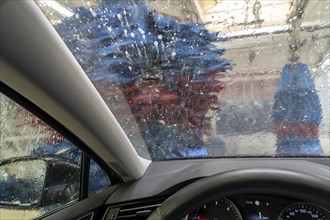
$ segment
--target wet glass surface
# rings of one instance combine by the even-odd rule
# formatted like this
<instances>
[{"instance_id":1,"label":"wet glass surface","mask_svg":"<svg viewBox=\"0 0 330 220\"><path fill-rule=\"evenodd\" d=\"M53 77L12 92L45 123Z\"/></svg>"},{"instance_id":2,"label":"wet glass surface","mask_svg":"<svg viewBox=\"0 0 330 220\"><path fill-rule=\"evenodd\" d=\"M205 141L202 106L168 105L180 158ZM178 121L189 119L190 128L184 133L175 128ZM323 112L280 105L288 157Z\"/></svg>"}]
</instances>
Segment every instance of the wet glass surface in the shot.
<instances>
[{"instance_id":1,"label":"wet glass surface","mask_svg":"<svg viewBox=\"0 0 330 220\"><path fill-rule=\"evenodd\" d=\"M45 161L41 160L32 160L30 161L21 161L0 166L0 187L1 185L0 204L3 205L31 206L33 206L40 202L46 174L46 165ZM31 169L32 166L36 169Z\"/></svg>"},{"instance_id":2,"label":"wet glass surface","mask_svg":"<svg viewBox=\"0 0 330 220\"><path fill-rule=\"evenodd\" d=\"M59 208L64 205L79 200L80 178L81 150L65 138L59 133L18 104L1 93L0 94L1 117L0 154L0 209L1 217L8 219L31 219ZM89 176L89 194L92 194L110 186L110 182L106 174L94 160L91 160Z\"/></svg>"},{"instance_id":3,"label":"wet glass surface","mask_svg":"<svg viewBox=\"0 0 330 220\"><path fill-rule=\"evenodd\" d=\"M54 2L37 0L37 3L58 32L120 123L139 155L156 160L182 158L254 156L329 156L329 1L283 0L279 1L259 0L235 1L218 1L130 0L58 1Z\"/></svg>"}]
</instances>

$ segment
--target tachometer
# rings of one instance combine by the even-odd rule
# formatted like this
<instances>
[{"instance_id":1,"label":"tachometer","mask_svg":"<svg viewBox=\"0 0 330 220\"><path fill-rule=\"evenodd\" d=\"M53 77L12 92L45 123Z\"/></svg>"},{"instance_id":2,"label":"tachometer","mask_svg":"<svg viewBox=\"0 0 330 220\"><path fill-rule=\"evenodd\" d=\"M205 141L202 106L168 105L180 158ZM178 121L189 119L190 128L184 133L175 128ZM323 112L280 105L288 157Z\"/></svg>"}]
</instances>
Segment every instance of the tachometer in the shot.
<instances>
[{"instance_id":1,"label":"tachometer","mask_svg":"<svg viewBox=\"0 0 330 220\"><path fill-rule=\"evenodd\" d=\"M279 220L330 220L329 213L330 212L318 206L309 203L305 203L301 202L302 203L295 203L290 205L283 210L278 219Z\"/></svg>"},{"instance_id":2,"label":"tachometer","mask_svg":"<svg viewBox=\"0 0 330 220\"><path fill-rule=\"evenodd\" d=\"M187 220L212 220L216 219L223 220L242 220L242 218L236 206L229 200L225 198L220 198L199 208L188 215Z\"/></svg>"}]
</instances>

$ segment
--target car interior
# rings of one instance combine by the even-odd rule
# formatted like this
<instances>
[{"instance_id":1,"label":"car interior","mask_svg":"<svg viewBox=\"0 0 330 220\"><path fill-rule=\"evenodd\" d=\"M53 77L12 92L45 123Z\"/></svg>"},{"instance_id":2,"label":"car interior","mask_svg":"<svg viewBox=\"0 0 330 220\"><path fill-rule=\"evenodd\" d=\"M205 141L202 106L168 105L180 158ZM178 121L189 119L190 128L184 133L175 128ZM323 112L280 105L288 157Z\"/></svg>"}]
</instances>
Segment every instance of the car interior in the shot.
<instances>
[{"instance_id":1,"label":"car interior","mask_svg":"<svg viewBox=\"0 0 330 220\"><path fill-rule=\"evenodd\" d=\"M2 0L0 4L1 18L1 95L9 98L43 121L80 149L81 153L80 168L61 168L61 173L79 172L80 178L78 182L70 182L71 186L63 188L71 195L70 200L35 216L36 219L114 220L119 219L177 220L238 219L254 220L261 219L275 220L294 219L304 220L315 219L330 219L330 159L328 153L313 155L260 155L257 148L251 150L252 155L177 157L159 158L151 156L144 157L137 149L138 142L133 142L114 113L88 76L82 65L72 53L65 42L35 1L20 1ZM88 192L90 169L93 160L106 174L109 181L108 186L92 194ZM6 216L4 210L23 210L25 206L7 205L0 198L0 219L16 219L14 214ZM329 48L329 18L326 28L322 27L326 34L326 47ZM11 161L1 158L1 168ZM6 146L1 144L1 152L5 152ZM20 156L13 151L10 158ZM47 163L60 159L45 159ZM323 112L324 118L326 116L330 112ZM1 124L8 123L1 118ZM178 0L169 2L179 4ZM139 5L141 1L132 1ZM219 4L223 1L213 1ZM329 71L324 73L329 77ZM302 0L293 2L306 2ZM101 181L96 178L95 182Z\"/></svg>"}]
</instances>

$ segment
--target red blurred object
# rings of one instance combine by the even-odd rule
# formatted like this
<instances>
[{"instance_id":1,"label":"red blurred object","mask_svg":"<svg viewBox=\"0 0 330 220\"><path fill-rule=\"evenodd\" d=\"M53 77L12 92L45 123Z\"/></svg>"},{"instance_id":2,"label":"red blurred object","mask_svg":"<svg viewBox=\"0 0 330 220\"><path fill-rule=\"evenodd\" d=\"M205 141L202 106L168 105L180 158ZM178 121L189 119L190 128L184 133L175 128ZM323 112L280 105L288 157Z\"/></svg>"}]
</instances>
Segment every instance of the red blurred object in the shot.
<instances>
[{"instance_id":1,"label":"red blurred object","mask_svg":"<svg viewBox=\"0 0 330 220\"><path fill-rule=\"evenodd\" d=\"M18 127L23 127L27 125L31 127L42 127L42 132L45 132L47 135L48 133L48 138L46 141L47 144L53 144L58 142L64 139L64 137L43 121L35 116L25 109L23 108L15 108L17 115L23 115L25 120L25 123L17 125L15 126Z\"/></svg>"},{"instance_id":2,"label":"red blurred object","mask_svg":"<svg viewBox=\"0 0 330 220\"><path fill-rule=\"evenodd\" d=\"M319 134L319 125L317 124L294 123L293 123L276 123L275 126L275 128L277 136L281 137L285 137L296 136L302 138L318 138Z\"/></svg>"},{"instance_id":3,"label":"red blurred object","mask_svg":"<svg viewBox=\"0 0 330 220\"><path fill-rule=\"evenodd\" d=\"M224 82L215 79L211 77L201 82L193 82L189 75L173 76L171 79L173 83L171 90L167 89L164 83L160 80L142 80L131 84L115 85L110 85L110 83L94 82L97 86L98 90L102 97L109 97L106 101L108 105L115 114L119 121L126 121L128 116L131 120L132 115L127 112L127 102L133 115L138 124L137 127L128 131L134 133L139 132L139 128L143 128L144 124L161 120L167 125L175 125L179 128L186 131L199 129L203 131L209 128L210 122L210 118L205 117L206 112L210 109L215 111L217 108L218 98L216 94L225 87Z\"/></svg>"},{"instance_id":4,"label":"red blurred object","mask_svg":"<svg viewBox=\"0 0 330 220\"><path fill-rule=\"evenodd\" d=\"M95 86L107 104L114 113L119 122L126 122L135 119L138 124L127 129L130 134L134 134L139 132L145 126L145 122L153 122L161 120L167 125L175 125L179 128L186 131L199 130L204 131L209 128L210 118L205 117L205 114L209 109L214 110L218 102L218 98L215 93L224 88L225 83L211 78L210 81L200 82L191 82L190 76L173 76L175 89L169 90L161 80L145 80L129 84L115 85L101 80L93 82ZM31 126L44 126L46 131L50 133L48 143L53 144L63 139L62 135L56 132L41 120L32 116L27 123ZM286 132L279 124L279 130ZM301 134L304 131L305 127L301 127ZM27 111L23 114L29 114ZM311 133L314 135L314 129ZM129 105L130 109L126 109Z\"/></svg>"}]
</instances>

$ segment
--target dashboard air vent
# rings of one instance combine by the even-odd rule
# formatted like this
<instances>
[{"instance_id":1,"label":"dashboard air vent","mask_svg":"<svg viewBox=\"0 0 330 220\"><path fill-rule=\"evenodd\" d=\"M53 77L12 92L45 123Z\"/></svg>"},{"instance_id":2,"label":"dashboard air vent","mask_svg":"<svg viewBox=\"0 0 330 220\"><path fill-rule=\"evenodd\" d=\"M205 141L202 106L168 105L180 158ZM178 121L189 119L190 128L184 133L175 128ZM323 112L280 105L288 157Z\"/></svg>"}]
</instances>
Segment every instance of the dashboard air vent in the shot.
<instances>
[{"instance_id":1,"label":"dashboard air vent","mask_svg":"<svg viewBox=\"0 0 330 220\"><path fill-rule=\"evenodd\" d=\"M156 199L158 200L153 200L134 202L135 203L124 204L120 206L113 207L109 207L104 219L105 220L145 220L155 209L161 205L164 200L165 199Z\"/></svg>"}]
</instances>

